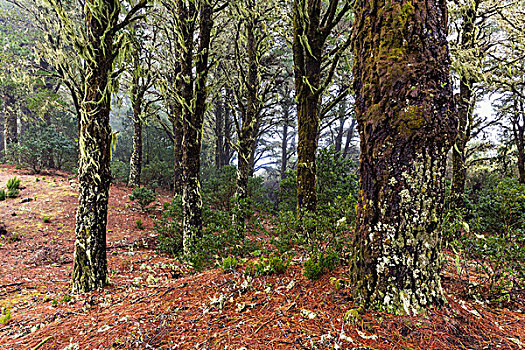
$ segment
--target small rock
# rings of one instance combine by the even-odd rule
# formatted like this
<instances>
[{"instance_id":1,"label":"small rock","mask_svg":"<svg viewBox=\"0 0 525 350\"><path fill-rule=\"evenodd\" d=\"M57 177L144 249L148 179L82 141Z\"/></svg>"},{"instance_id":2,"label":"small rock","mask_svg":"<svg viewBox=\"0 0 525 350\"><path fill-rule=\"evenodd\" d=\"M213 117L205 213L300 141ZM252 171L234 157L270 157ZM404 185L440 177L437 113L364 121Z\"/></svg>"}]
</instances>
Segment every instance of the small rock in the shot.
<instances>
[{"instance_id":1,"label":"small rock","mask_svg":"<svg viewBox=\"0 0 525 350\"><path fill-rule=\"evenodd\" d=\"M23 199L19 202L21 203L25 203L33 201L33 198L29 197Z\"/></svg>"}]
</instances>

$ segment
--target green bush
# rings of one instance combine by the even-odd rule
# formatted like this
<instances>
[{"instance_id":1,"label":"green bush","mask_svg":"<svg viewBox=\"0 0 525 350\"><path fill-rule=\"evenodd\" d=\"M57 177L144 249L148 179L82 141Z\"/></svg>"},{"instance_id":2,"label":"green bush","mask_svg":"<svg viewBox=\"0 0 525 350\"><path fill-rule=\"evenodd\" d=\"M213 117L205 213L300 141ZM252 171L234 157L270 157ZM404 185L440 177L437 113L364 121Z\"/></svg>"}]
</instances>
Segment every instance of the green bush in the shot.
<instances>
[{"instance_id":1,"label":"green bush","mask_svg":"<svg viewBox=\"0 0 525 350\"><path fill-rule=\"evenodd\" d=\"M330 251L328 252L320 252L314 255L307 260L304 265L303 274L307 279L311 280L315 280L319 278L326 273L334 270L338 263L339 257L337 253Z\"/></svg>"},{"instance_id":2,"label":"green bush","mask_svg":"<svg viewBox=\"0 0 525 350\"><path fill-rule=\"evenodd\" d=\"M319 149L316 162L317 166L317 185L318 209L321 214L326 215L325 211L333 211L334 207L340 209L341 213L341 217L345 216L349 222L355 220L355 203L357 202L358 180L356 173L356 165L354 161L347 159L343 159L331 148ZM296 197L296 184L297 180L295 171L288 171L285 179L281 182L279 192L279 207L280 211L295 211L297 206Z\"/></svg>"},{"instance_id":3,"label":"green bush","mask_svg":"<svg viewBox=\"0 0 525 350\"><path fill-rule=\"evenodd\" d=\"M239 263L237 259L236 258L232 256L227 256L229 257L224 258L221 265L221 270L224 272L229 272L233 271L237 268Z\"/></svg>"},{"instance_id":4,"label":"green bush","mask_svg":"<svg viewBox=\"0 0 525 350\"><path fill-rule=\"evenodd\" d=\"M155 222L155 229L159 233L158 240L158 250L164 252L178 256L190 263L196 270L200 270L205 266L209 266L221 261L221 259L230 256L245 256L254 251L260 250L258 243L254 240L245 238L236 231L232 223L232 217L230 212L218 210L212 210L207 205L203 206L203 231L202 235L195 244L192 253L186 256L182 256L183 241L182 212L183 212L181 195L174 196L172 202L164 203L164 206L161 219Z\"/></svg>"},{"instance_id":5,"label":"green bush","mask_svg":"<svg viewBox=\"0 0 525 350\"><path fill-rule=\"evenodd\" d=\"M6 198L6 193L4 189L0 189L0 201L4 201Z\"/></svg>"},{"instance_id":6,"label":"green bush","mask_svg":"<svg viewBox=\"0 0 525 350\"><path fill-rule=\"evenodd\" d=\"M464 278L468 279L469 289L479 292L481 287L486 287L489 294L485 296L492 300L501 300L501 298L510 298L513 290L525 287L525 186L513 178L505 178L499 181L487 181L483 187L474 188L468 194L467 209L456 213L446 212L444 219L444 233L453 239L450 244L457 257L456 267L458 271ZM480 285L471 280L468 266L460 265L465 261L473 262L475 267L484 277L484 284Z\"/></svg>"},{"instance_id":7,"label":"green bush","mask_svg":"<svg viewBox=\"0 0 525 350\"><path fill-rule=\"evenodd\" d=\"M173 176L174 172L173 167L173 161L165 161L158 158L154 156L153 160L143 166L141 177L142 183L145 183L154 188L160 187L166 189L171 187L173 183Z\"/></svg>"},{"instance_id":8,"label":"green bush","mask_svg":"<svg viewBox=\"0 0 525 350\"><path fill-rule=\"evenodd\" d=\"M274 274L281 274L285 272L289 265L289 261L281 256L272 255L267 258L261 257L254 261L250 261L245 264L245 274L251 276L262 276Z\"/></svg>"},{"instance_id":9,"label":"green bush","mask_svg":"<svg viewBox=\"0 0 525 350\"><path fill-rule=\"evenodd\" d=\"M19 144L13 146L13 151L8 155L8 159L13 163L26 167L30 167L35 173L39 173L42 169L50 167L61 169L71 170L76 165L76 146L74 140L67 137L56 129L55 126L40 122L30 128L21 135Z\"/></svg>"},{"instance_id":10,"label":"green bush","mask_svg":"<svg viewBox=\"0 0 525 350\"><path fill-rule=\"evenodd\" d=\"M132 194L128 198L132 201L137 201L141 208L141 210L145 211L150 204L156 200L156 195L155 191L145 187L136 187L132 190Z\"/></svg>"},{"instance_id":11,"label":"green bush","mask_svg":"<svg viewBox=\"0 0 525 350\"><path fill-rule=\"evenodd\" d=\"M127 183L127 182L129 175L129 163L120 161L118 160L112 160L111 163L111 169L112 179L116 181Z\"/></svg>"},{"instance_id":12,"label":"green bush","mask_svg":"<svg viewBox=\"0 0 525 350\"><path fill-rule=\"evenodd\" d=\"M182 230L182 197L179 195L174 195L172 202L165 202L163 205L162 217L154 222L155 229L159 234L157 239L158 243L157 247L159 251L174 255L179 254L182 250L183 243Z\"/></svg>"},{"instance_id":13,"label":"green bush","mask_svg":"<svg viewBox=\"0 0 525 350\"><path fill-rule=\"evenodd\" d=\"M7 182L6 186L9 191L13 190L17 190L20 188L21 180L15 176L15 177L9 179Z\"/></svg>"}]
</instances>

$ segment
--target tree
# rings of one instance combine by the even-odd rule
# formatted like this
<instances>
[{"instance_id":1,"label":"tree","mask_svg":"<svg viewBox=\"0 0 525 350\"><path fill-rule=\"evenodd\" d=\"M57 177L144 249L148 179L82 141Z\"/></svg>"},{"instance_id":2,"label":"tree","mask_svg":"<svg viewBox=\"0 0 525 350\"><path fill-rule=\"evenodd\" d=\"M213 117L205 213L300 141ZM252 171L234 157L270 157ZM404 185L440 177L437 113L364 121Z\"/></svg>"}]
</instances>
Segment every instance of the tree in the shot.
<instances>
[{"instance_id":1,"label":"tree","mask_svg":"<svg viewBox=\"0 0 525 350\"><path fill-rule=\"evenodd\" d=\"M77 21L78 16L70 16L63 3L50 0L49 3L60 21L61 29L69 40L79 58L83 62L81 75L85 77L85 87L79 105L79 151L80 155L78 172L79 186L79 201L77 210L75 231L76 235L74 264L72 275L72 292L86 292L107 285L106 231L109 188L111 179L110 162L112 134L109 119L113 84L117 75L116 64L121 57L124 38L119 32L139 17L135 14L147 4L143 0L136 5L121 19L122 6L119 0L110 0L99 2L90 0L86 2L86 6L76 11L84 11L80 17L83 21Z\"/></svg>"},{"instance_id":2,"label":"tree","mask_svg":"<svg viewBox=\"0 0 525 350\"><path fill-rule=\"evenodd\" d=\"M201 151L204 117L207 107L209 60L214 8L208 0L178 0L174 2L164 2L163 5L170 15L169 21L173 23L172 30L164 30L170 50L176 53L171 62L171 66L164 76L167 99L168 103L175 101L171 111L180 114L172 117L174 129L178 125L182 128L174 131L175 137L181 129L180 147L182 156L180 163L182 171L183 231L183 246L185 255L191 253L195 243L202 234L202 198L200 180L200 155ZM165 81L171 81L171 86Z\"/></svg>"},{"instance_id":3,"label":"tree","mask_svg":"<svg viewBox=\"0 0 525 350\"><path fill-rule=\"evenodd\" d=\"M128 185L132 187L138 187L141 183L142 161L142 130L144 121L148 114L148 110L151 104L154 100L147 101L146 96L147 92L155 84L155 73L153 69L155 45L156 43L156 27L149 28L144 25L140 26L136 23L129 33L131 42L130 65L128 72L130 75L129 87L133 114L133 125L134 129L133 138L133 150L130 159L130 170L129 174Z\"/></svg>"},{"instance_id":4,"label":"tree","mask_svg":"<svg viewBox=\"0 0 525 350\"><path fill-rule=\"evenodd\" d=\"M319 104L321 96L330 83L339 60L350 43L349 37L332 45L326 45L332 31L351 9L351 1L345 1L341 7L339 0L330 0L325 4L320 0L309 1L305 0L294 0L293 11L293 49L296 99L297 103L298 138L297 189L297 197L298 209L303 209L314 212L316 208L316 164L315 159L317 148L320 118L319 109ZM323 71L327 72L323 80Z\"/></svg>"},{"instance_id":5,"label":"tree","mask_svg":"<svg viewBox=\"0 0 525 350\"><path fill-rule=\"evenodd\" d=\"M440 219L443 207L446 156L456 133L456 122L449 73L450 64L447 45L447 11L445 2L370 0L357 0L353 35L354 69L354 87L356 94L356 115L361 142L360 171L360 185L357 212L356 235L351 263L351 277L356 300L368 307L401 314L416 314L429 305L441 305L446 301L440 283L441 249Z\"/></svg>"}]
</instances>

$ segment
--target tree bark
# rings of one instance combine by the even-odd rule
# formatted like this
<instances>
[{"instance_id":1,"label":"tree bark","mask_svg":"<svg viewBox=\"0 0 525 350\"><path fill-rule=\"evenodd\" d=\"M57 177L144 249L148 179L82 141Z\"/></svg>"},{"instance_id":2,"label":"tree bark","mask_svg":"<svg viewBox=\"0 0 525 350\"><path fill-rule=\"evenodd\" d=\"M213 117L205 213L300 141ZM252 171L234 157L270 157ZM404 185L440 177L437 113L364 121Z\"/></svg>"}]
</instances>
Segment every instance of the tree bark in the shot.
<instances>
[{"instance_id":1,"label":"tree bark","mask_svg":"<svg viewBox=\"0 0 525 350\"><path fill-rule=\"evenodd\" d=\"M356 235L351 263L351 278L355 299L366 307L398 314L416 314L429 305L442 305L445 300L440 280L441 260L441 243L440 222L443 206L446 157L456 132L455 113L449 76L449 58L447 44L447 9L445 0L357 0L354 29L354 89L356 93L356 114L361 141L360 186L357 213Z\"/></svg>"},{"instance_id":2,"label":"tree bark","mask_svg":"<svg viewBox=\"0 0 525 350\"><path fill-rule=\"evenodd\" d=\"M198 10L193 0L185 4L180 0L178 1L182 38L181 83L182 87L181 92L183 102L182 109L182 129L183 133L182 144L182 190L183 212L183 248L185 254L190 254L193 250L195 244L202 234L202 198L200 180L200 154L201 150L204 115L206 110L208 63L209 49L213 22L212 18L213 10L208 1L197 1ZM199 22L198 45L195 54L194 35L194 24L192 20L195 15L195 11L199 11ZM195 58L195 71L193 64Z\"/></svg>"},{"instance_id":3,"label":"tree bark","mask_svg":"<svg viewBox=\"0 0 525 350\"><path fill-rule=\"evenodd\" d=\"M4 97L4 149L6 156L11 152L11 145L18 143L18 119L16 114L15 103L15 99L13 95L7 92Z\"/></svg>"},{"instance_id":4,"label":"tree bark","mask_svg":"<svg viewBox=\"0 0 525 350\"><path fill-rule=\"evenodd\" d=\"M295 85L297 104L298 138L297 157L297 200L298 210L315 211L317 203L316 180L316 156L319 128L319 103L320 97L318 91L320 84L322 51L325 39L320 29L321 1L294 0L294 25L293 46ZM309 41L306 48L304 40ZM309 20L307 24L304 16Z\"/></svg>"},{"instance_id":5,"label":"tree bark","mask_svg":"<svg viewBox=\"0 0 525 350\"><path fill-rule=\"evenodd\" d=\"M224 107L222 99L222 94L220 91L216 99L215 108L215 134L216 138L215 147L215 167L218 171L223 168L224 144L225 139L224 136Z\"/></svg>"},{"instance_id":6,"label":"tree bark","mask_svg":"<svg viewBox=\"0 0 525 350\"><path fill-rule=\"evenodd\" d=\"M345 142L345 146L342 154L342 158L345 159L348 157L349 152L352 139L354 134L357 121L356 119L352 119L351 125L350 126L347 131L347 134Z\"/></svg>"},{"instance_id":7,"label":"tree bark","mask_svg":"<svg viewBox=\"0 0 525 350\"><path fill-rule=\"evenodd\" d=\"M246 106L241 108L242 124L238 133L238 162L236 188L235 199L237 203L237 209L239 214L233 219L244 229L245 211L245 202L248 197L248 188L249 178L253 176L254 168L254 158L257 141L259 118L261 108L258 94L260 85L258 68L257 51L257 42L255 32L255 24L258 19L255 13L255 4L253 0L249 0L246 4L247 10L253 15L245 19L246 35L246 48L248 63L248 75L246 81Z\"/></svg>"},{"instance_id":8,"label":"tree bark","mask_svg":"<svg viewBox=\"0 0 525 350\"><path fill-rule=\"evenodd\" d=\"M128 186L133 187L137 187L141 185L142 158L142 121L140 115L140 106L137 108L133 107L134 113L133 124L134 128L133 141L133 148L130 161L130 171L129 175Z\"/></svg>"},{"instance_id":9,"label":"tree bark","mask_svg":"<svg viewBox=\"0 0 525 350\"><path fill-rule=\"evenodd\" d=\"M514 142L517 148L518 158L518 178L520 183L525 184L525 105L522 99L518 102L516 99L514 102L514 110L515 116L512 121L512 129L514 138Z\"/></svg>"},{"instance_id":10,"label":"tree bark","mask_svg":"<svg viewBox=\"0 0 525 350\"><path fill-rule=\"evenodd\" d=\"M473 91L473 86L475 82L471 77L464 75L460 77L460 91L456 103L458 110L458 131L452 151L452 182L450 198L450 209L459 209L464 207L464 195L467 169L466 162L466 145L470 139L472 120L472 115L474 106ZM473 1L465 11L463 18L461 34L461 49L466 50L473 50L475 43L475 23L477 16L478 5L479 1Z\"/></svg>"},{"instance_id":11,"label":"tree bark","mask_svg":"<svg viewBox=\"0 0 525 350\"><path fill-rule=\"evenodd\" d=\"M110 164L111 130L109 119L111 100L111 95L109 91L109 76L113 68L114 51L113 47L114 31L107 28L114 28L117 22L119 13L119 4L115 1L95 2L85 8L88 10L86 17L88 49L91 60L86 60L87 77L85 94L81 106L79 144L80 157L78 170L79 188L79 201L77 210L75 231L76 235L74 263L72 275L72 292L87 292L97 288L103 287L108 283L107 274L106 234L108 197L111 177Z\"/></svg>"}]
</instances>

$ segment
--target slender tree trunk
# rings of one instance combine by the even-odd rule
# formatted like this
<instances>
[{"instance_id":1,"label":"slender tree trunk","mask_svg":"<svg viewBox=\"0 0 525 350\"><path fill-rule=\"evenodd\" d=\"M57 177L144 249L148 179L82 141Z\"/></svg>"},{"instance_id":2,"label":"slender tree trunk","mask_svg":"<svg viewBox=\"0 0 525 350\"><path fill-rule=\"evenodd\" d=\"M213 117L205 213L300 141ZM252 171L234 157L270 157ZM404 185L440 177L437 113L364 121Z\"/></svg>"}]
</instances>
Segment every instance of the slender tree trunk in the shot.
<instances>
[{"instance_id":1,"label":"slender tree trunk","mask_svg":"<svg viewBox=\"0 0 525 350\"><path fill-rule=\"evenodd\" d=\"M523 101L517 102L519 101L515 100L514 106L515 112L515 117L513 121L512 131L513 129L514 142L517 148L518 156L518 177L520 183L525 184L525 107Z\"/></svg>"},{"instance_id":2,"label":"slender tree trunk","mask_svg":"<svg viewBox=\"0 0 525 350\"><path fill-rule=\"evenodd\" d=\"M294 26L293 45L295 86L297 103L298 143L297 152L298 156L297 167L297 204L299 210L315 211L317 206L316 177L316 154L318 142L319 124L319 102L320 98L318 90L320 86L321 73L322 51L325 39L321 33L320 27L321 1L294 0ZM306 25L304 17L309 20Z\"/></svg>"},{"instance_id":3,"label":"slender tree trunk","mask_svg":"<svg viewBox=\"0 0 525 350\"><path fill-rule=\"evenodd\" d=\"M194 35L194 25L191 20L196 10L195 5L191 0L186 8L180 4L181 14L180 18L183 38L183 58L181 66L181 72L183 84L182 95L184 102L182 109L183 116L182 123L183 136L182 145L182 176L183 224L183 246L185 255L191 253L195 243L202 234L202 199L200 181L200 157L204 116L206 110L208 61L211 32L213 25L212 17L213 9L207 1L198 1L199 21L199 44L196 52L195 77L193 72L194 47L193 43Z\"/></svg>"},{"instance_id":4,"label":"slender tree trunk","mask_svg":"<svg viewBox=\"0 0 525 350\"><path fill-rule=\"evenodd\" d=\"M92 60L86 61L87 69L86 91L81 106L80 132L79 136L80 156L78 172L79 186L79 201L77 210L75 231L76 235L74 263L72 275L72 292L87 292L104 286L108 283L107 274L106 235L107 213L110 179L111 181L110 160L111 128L109 122L111 95L108 90L109 76L113 69L113 31L107 28L113 28L118 19L119 5L113 1L105 1L100 3L91 3L91 7L87 6L88 11L86 17L88 32L88 49Z\"/></svg>"},{"instance_id":5,"label":"slender tree trunk","mask_svg":"<svg viewBox=\"0 0 525 350\"><path fill-rule=\"evenodd\" d=\"M141 109L140 105L138 105L133 107L134 114L133 121L134 130L133 139L133 148L131 157L130 162L130 171L129 175L128 186L133 187L137 187L141 185L142 158L142 130L143 126L141 118Z\"/></svg>"},{"instance_id":6,"label":"slender tree trunk","mask_svg":"<svg viewBox=\"0 0 525 350\"><path fill-rule=\"evenodd\" d=\"M249 178L253 176L255 151L257 142L257 138L260 108L260 102L258 98L258 92L260 85L258 70L259 63L257 59L257 43L255 33L255 27L258 17L254 14L245 20L246 34L246 48L248 63L248 74L246 82L246 107L241 109L242 120L242 124L238 133L238 163L236 189L235 197L237 204L238 214L235 219L243 231L246 214L245 202L248 197L248 188ZM255 4L253 0L248 0L246 6L249 13L254 13Z\"/></svg>"},{"instance_id":7,"label":"slender tree trunk","mask_svg":"<svg viewBox=\"0 0 525 350\"><path fill-rule=\"evenodd\" d=\"M450 209L456 209L463 208L464 204L464 195L467 169L466 162L466 146L470 138L470 132L474 105L473 90L474 80L468 76L460 76L460 90L456 104L458 108L458 132L455 141L454 147L452 147L452 182L450 198ZM479 1L473 1L465 11L461 33L461 49L468 50L473 50L475 43L475 23L477 15L477 9Z\"/></svg>"},{"instance_id":8,"label":"slender tree trunk","mask_svg":"<svg viewBox=\"0 0 525 350\"><path fill-rule=\"evenodd\" d=\"M288 156L287 150L288 146L288 115L289 111L286 109L284 112L285 116L283 126L282 132L281 153L281 159L280 176L282 182L286 177L286 175Z\"/></svg>"},{"instance_id":9,"label":"slender tree trunk","mask_svg":"<svg viewBox=\"0 0 525 350\"><path fill-rule=\"evenodd\" d=\"M13 95L6 93L4 97L4 150L7 156L11 151L11 145L18 143L18 119L16 114L15 103L15 99Z\"/></svg>"},{"instance_id":10,"label":"slender tree trunk","mask_svg":"<svg viewBox=\"0 0 525 350\"><path fill-rule=\"evenodd\" d=\"M224 108L221 94L220 91L216 100L215 109L215 134L216 138L215 147L215 168L219 170L223 168L223 162L222 158L224 153Z\"/></svg>"},{"instance_id":11,"label":"slender tree trunk","mask_svg":"<svg viewBox=\"0 0 525 350\"><path fill-rule=\"evenodd\" d=\"M182 195L182 142L183 138L182 111L182 107L177 102L176 105L173 109L172 114L172 127L174 138L174 194Z\"/></svg>"},{"instance_id":12,"label":"slender tree trunk","mask_svg":"<svg viewBox=\"0 0 525 350\"><path fill-rule=\"evenodd\" d=\"M222 166L229 165L232 157L232 150L231 146L232 140L233 126L230 108L226 106L225 110L224 119L224 149L221 158ZM226 90L227 95L233 93L227 89Z\"/></svg>"},{"instance_id":13,"label":"slender tree trunk","mask_svg":"<svg viewBox=\"0 0 525 350\"><path fill-rule=\"evenodd\" d=\"M356 93L356 114L361 141L360 186L357 213L356 235L351 263L351 278L356 301L367 307L399 314L416 314L429 305L442 305L445 300L440 280L441 260L441 241L440 222L444 198L444 178L447 153L455 137L456 125L451 85L449 79L449 60L447 44L447 10L445 1L401 0L358 0L356 4L356 17L354 25L354 89Z\"/></svg>"},{"instance_id":14,"label":"slender tree trunk","mask_svg":"<svg viewBox=\"0 0 525 350\"><path fill-rule=\"evenodd\" d=\"M350 127L348 128L346 137L345 146L342 154L342 158L345 159L348 157L350 147L352 139L354 134L357 121L356 119L352 119L352 121Z\"/></svg>"},{"instance_id":15,"label":"slender tree trunk","mask_svg":"<svg viewBox=\"0 0 525 350\"><path fill-rule=\"evenodd\" d=\"M346 101L344 98L339 104L338 114L339 116L339 121L340 123L338 127L337 132L335 139L335 151L336 157L339 157L341 153L342 149L342 142L344 134L344 125L346 121Z\"/></svg>"}]
</instances>

